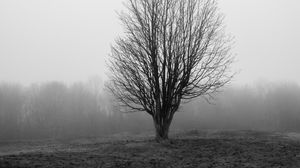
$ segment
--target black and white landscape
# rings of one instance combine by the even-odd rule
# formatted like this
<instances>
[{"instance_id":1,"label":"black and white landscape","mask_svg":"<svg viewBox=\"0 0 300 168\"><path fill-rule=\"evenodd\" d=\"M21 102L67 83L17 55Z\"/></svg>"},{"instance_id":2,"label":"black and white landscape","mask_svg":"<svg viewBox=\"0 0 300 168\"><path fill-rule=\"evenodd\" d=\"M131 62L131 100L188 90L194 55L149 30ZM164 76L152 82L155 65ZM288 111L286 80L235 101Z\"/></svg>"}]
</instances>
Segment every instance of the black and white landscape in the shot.
<instances>
[{"instance_id":1,"label":"black and white landscape","mask_svg":"<svg viewBox=\"0 0 300 168\"><path fill-rule=\"evenodd\" d=\"M63 167L130 168L145 167L149 168L240 167L272 167L296 168L300 167L300 50L299 46L300 32L300 3L295 0L246 0L242 1L198 0L116 0L112 1L80 0L11 0L0 2L0 168L21 167Z\"/></svg>"}]
</instances>

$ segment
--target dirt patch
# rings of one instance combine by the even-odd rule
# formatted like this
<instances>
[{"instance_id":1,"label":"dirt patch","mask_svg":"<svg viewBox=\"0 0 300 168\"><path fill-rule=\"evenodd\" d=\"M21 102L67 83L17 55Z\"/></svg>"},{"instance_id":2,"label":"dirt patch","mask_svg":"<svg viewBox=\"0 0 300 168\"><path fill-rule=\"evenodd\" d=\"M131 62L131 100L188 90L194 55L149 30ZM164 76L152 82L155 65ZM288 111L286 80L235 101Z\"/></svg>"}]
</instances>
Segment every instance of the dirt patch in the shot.
<instances>
[{"instance_id":1,"label":"dirt patch","mask_svg":"<svg viewBox=\"0 0 300 168\"><path fill-rule=\"evenodd\" d=\"M249 168L264 167L279 167L296 168L300 167L300 142L287 139L273 133L250 131L216 131L212 133L205 133L202 131L194 131L183 134L179 134L173 135L172 141L167 144L158 144L151 140L125 140L101 142L87 143L57 144L57 150L44 150L0 156L0 167L81 167L118 168L136 168L140 167L147 168L169 168L218 167L222 168L231 167L245 167Z\"/></svg>"}]
</instances>

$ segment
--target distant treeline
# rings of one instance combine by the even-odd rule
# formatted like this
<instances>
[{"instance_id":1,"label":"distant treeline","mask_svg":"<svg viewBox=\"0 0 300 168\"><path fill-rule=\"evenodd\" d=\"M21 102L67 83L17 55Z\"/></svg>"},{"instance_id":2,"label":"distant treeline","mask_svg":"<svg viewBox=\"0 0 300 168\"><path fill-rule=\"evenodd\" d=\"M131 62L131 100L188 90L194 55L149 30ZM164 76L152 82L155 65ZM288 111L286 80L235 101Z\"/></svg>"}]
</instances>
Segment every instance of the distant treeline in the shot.
<instances>
[{"instance_id":1,"label":"distant treeline","mask_svg":"<svg viewBox=\"0 0 300 168\"><path fill-rule=\"evenodd\" d=\"M257 84L256 86L250 87L235 87L228 88L217 96L215 100L212 100L210 104L205 101L200 99L184 105L181 111L177 115L175 124L179 124L181 128L186 128L188 129L192 127L210 129L251 129L258 130L281 131L300 131L300 89L299 85L293 84Z\"/></svg>"},{"instance_id":2,"label":"distant treeline","mask_svg":"<svg viewBox=\"0 0 300 168\"><path fill-rule=\"evenodd\" d=\"M96 82L83 83L79 83L68 86L59 82L44 83L46 84L33 85L29 87L13 84L0 84L0 140L46 139L53 138L69 138L90 137L106 135L125 132L135 133L139 133L152 130L152 121L151 117L143 113L121 113L120 107L115 104L112 97L102 89L102 85ZM211 100L209 104L206 100L199 98L193 101L183 105L175 116L171 129L260 129L282 131L300 131L300 86L289 84L276 85L267 84L254 87L228 88L217 96L215 100Z\"/></svg>"}]
</instances>

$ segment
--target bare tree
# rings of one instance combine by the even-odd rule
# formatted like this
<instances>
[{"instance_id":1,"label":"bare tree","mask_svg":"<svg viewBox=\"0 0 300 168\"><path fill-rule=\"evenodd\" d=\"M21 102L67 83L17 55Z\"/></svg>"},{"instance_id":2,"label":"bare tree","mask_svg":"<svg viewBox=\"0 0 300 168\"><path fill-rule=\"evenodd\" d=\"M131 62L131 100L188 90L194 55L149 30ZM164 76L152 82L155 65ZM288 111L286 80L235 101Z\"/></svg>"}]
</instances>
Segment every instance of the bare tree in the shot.
<instances>
[{"instance_id":1,"label":"bare tree","mask_svg":"<svg viewBox=\"0 0 300 168\"><path fill-rule=\"evenodd\" d=\"M199 96L207 98L211 97L213 93L230 81L232 77L229 68L233 59L229 53L231 41L224 31L223 20L223 16L218 10L216 0L128 0L126 6L128 11L119 15L125 27L125 36L118 39L112 49L111 59L109 64L111 72L111 83L108 87L119 101L131 111L144 111L151 115L153 119L156 131L156 139L159 141L168 139L168 133L171 122L175 113L178 109L181 103Z\"/></svg>"}]
</instances>

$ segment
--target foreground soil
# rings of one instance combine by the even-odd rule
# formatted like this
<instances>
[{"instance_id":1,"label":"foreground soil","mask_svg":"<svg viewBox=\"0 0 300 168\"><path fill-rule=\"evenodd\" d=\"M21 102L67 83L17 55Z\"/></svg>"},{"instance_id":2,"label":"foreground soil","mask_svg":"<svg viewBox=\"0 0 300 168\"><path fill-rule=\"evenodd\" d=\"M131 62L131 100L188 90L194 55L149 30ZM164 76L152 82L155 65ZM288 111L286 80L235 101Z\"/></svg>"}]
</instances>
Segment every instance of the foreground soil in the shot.
<instances>
[{"instance_id":1,"label":"foreground soil","mask_svg":"<svg viewBox=\"0 0 300 168\"><path fill-rule=\"evenodd\" d=\"M234 167L241 168L245 167L249 168L264 167L280 168L278 167L296 168L300 168L300 140L296 133L291 136L287 134L265 132L249 131L190 131L173 134L171 143L165 143L159 144L151 140L151 137L129 136L118 136L110 138L94 139L83 139L74 141L52 141L30 142L10 142L0 143L0 167L19 167L23 168L32 167L74 167L119 168L195 168L193 167L206 168L212 167L227 168Z\"/></svg>"}]
</instances>

